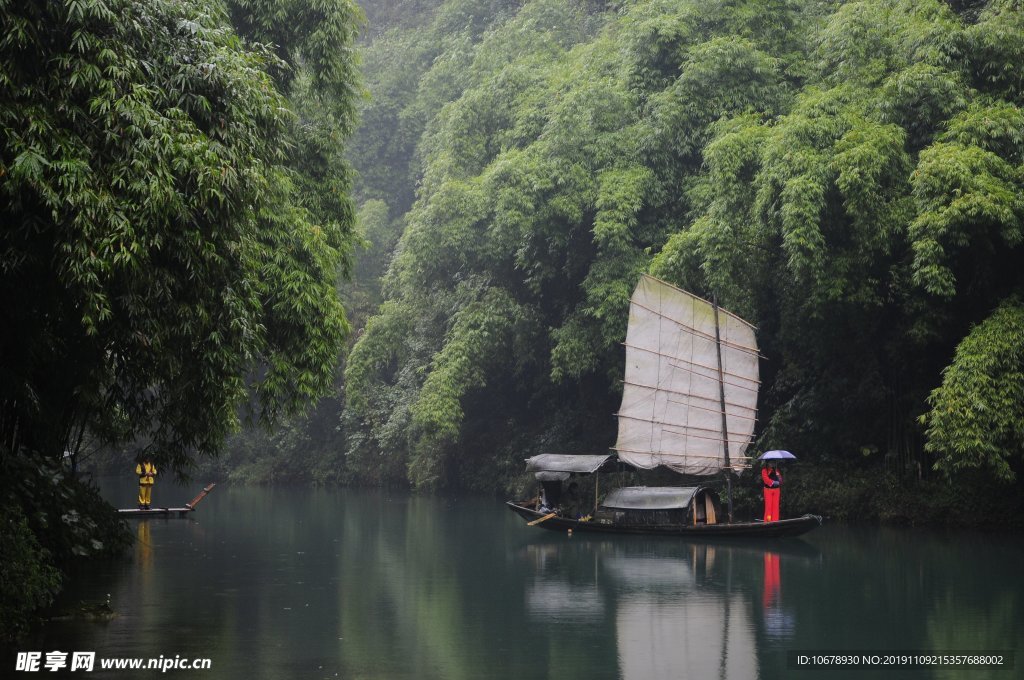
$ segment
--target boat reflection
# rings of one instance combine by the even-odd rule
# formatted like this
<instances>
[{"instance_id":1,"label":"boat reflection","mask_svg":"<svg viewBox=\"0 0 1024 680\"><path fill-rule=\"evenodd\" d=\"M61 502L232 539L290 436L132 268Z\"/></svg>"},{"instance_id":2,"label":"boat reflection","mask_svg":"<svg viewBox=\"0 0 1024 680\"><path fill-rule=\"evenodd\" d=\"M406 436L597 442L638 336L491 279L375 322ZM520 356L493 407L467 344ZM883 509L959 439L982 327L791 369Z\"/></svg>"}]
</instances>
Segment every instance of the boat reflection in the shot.
<instances>
[{"instance_id":1,"label":"boat reflection","mask_svg":"<svg viewBox=\"0 0 1024 680\"><path fill-rule=\"evenodd\" d=\"M801 541L785 546L775 542L773 550L741 545L655 541L621 541L564 539L530 545L524 550L534 566L534 576L526 591L526 609L533 623L595 624L598 617L605 617L605 626L613 622L620 677L626 680L689 677L723 677L740 680L759 677L759 648L793 637L795 617L785 608L782 586L783 560L805 560L817 551Z\"/></svg>"},{"instance_id":2,"label":"boat reflection","mask_svg":"<svg viewBox=\"0 0 1024 680\"><path fill-rule=\"evenodd\" d=\"M602 549L588 551L588 542L579 542L574 545L563 542L543 541L529 545L526 549L527 556L533 563L533 580L527 584L525 591L526 608L531 618L538 623L554 623L576 625L601 622L605 615L605 602L599 589L598 556ZM594 542L589 545L599 546L601 542Z\"/></svg>"}]
</instances>

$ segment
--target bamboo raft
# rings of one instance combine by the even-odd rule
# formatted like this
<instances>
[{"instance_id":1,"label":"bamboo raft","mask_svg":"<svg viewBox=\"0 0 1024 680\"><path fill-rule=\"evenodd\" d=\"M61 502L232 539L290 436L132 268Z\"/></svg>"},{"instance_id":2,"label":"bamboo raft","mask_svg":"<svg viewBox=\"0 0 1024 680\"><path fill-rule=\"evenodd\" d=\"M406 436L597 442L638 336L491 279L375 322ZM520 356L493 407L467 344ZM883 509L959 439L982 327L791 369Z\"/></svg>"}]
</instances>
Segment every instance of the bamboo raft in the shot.
<instances>
[{"instance_id":1,"label":"bamboo raft","mask_svg":"<svg viewBox=\"0 0 1024 680\"><path fill-rule=\"evenodd\" d=\"M204 488L199 494L183 507L173 507L142 509L134 508L126 508L118 509L119 515L126 517L133 517L137 518L150 517L184 517L195 510L195 506L206 497L211 490L216 486L213 482Z\"/></svg>"}]
</instances>

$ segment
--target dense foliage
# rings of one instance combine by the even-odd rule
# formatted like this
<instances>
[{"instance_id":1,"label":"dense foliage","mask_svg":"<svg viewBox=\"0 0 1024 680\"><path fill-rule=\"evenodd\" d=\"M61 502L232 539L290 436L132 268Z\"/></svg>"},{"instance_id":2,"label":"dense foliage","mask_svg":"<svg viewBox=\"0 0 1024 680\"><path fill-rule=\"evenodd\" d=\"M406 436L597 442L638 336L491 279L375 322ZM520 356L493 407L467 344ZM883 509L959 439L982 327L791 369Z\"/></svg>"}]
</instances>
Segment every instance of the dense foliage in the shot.
<instances>
[{"instance_id":1,"label":"dense foliage","mask_svg":"<svg viewBox=\"0 0 1024 680\"><path fill-rule=\"evenodd\" d=\"M117 450L145 447L165 473L187 471L199 454L215 454L242 417L272 425L332 389L349 325L336 287L339 274L349 274L356 235L343 142L353 127L359 89L353 47L361 12L350 0L280 3L255 0L0 0L0 323L0 497L4 526L3 614L5 633L21 625L25 612L46 601L67 558L119 545L117 520L94 492L69 475L85 440Z\"/></svg>"},{"instance_id":2,"label":"dense foliage","mask_svg":"<svg viewBox=\"0 0 1024 680\"><path fill-rule=\"evenodd\" d=\"M344 426L351 472L367 480L407 480L420 487L500 488L535 451L601 451L611 443L629 292L643 270L719 301L757 324L765 360L758 446L785 445L812 463L885 469L900 479L927 477L933 465L1012 480L1024 457L1024 394L1020 390L1020 308L1024 165L1024 83L1019 66L1024 53L1024 15L1018 2L966 3L864 0L860 2L639 0L609 5L533 0L519 4L482 0L448 0L417 26L375 32L365 54L367 84L373 97L353 146L359 201L382 201L404 228L382 286L386 299L353 348L346 367Z\"/></svg>"},{"instance_id":3,"label":"dense foliage","mask_svg":"<svg viewBox=\"0 0 1024 680\"><path fill-rule=\"evenodd\" d=\"M236 423L238 405L245 402L252 416L270 423L330 388L347 325L334 283L351 250L353 213L348 201L340 138L352 125L351 56L329 61L323 52L343 49L352 36L353 5L326 1L320 16L305 23L326 25L327 34L294 47L312 66L297 70L259 43L241 40L229 25L220 2L97 1L86 2L3 3L0 62L5 87L0 112L4 133L0 155L5 229L2 236L2 355L0 431L9 452L22 446L56 457L75 446L84 430L111 444L143 438L162 462L184 469L197 451L213 452Z\"/></svg>"},{"instance_id":4,"label":"dense foliage","mask_svg":"<svg viewBox=\"0 0 1024 680\"><path fill-rule=\"evenodd\" d=\"M131 537L108 503L102 499L96 487L73 477L65 466L39 455L4 456L0 463L0 555L0 646L22 634L39 609L51 603L63 580L61 570L73 560L82 557L113 557L121 554L130 543Z\"/></svg>"},{"instance_id":5,"label":"dense foliage","mask_svg":"<svg viewBox=\"0 0 1024 680\"><path fill-rule=\"evenodd\" d=\"M992 468L998 477L1009 481L1015 477L1011 466L1024 438L1024 423L1018 406L1024 401L1024 309L1018 298L1014 297L1004 302L990 317L973 329L958 347L952 364L945 369L943 383L928 397L932 409L925 417L929 439L926 448L939 455L939 463L951 476L965 469L984 467Z\"/></svg>"}]
</instances>

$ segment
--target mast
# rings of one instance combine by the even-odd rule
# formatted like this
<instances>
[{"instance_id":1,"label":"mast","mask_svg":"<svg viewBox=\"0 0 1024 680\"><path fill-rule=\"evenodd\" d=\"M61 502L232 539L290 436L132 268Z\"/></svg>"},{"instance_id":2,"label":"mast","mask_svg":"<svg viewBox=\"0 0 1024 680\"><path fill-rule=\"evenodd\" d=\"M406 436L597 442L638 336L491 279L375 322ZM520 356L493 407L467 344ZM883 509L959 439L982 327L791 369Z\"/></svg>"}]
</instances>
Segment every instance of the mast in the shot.
<instances>
[{"instance_id":1,"label":"mast","mask_svg":"<svg viewBox=\"0 0 1024 680\"><path fill-rule=\"evenodd\" d=\"M717 297L713 295L712 302L714 310L716 351L717 357L722 428L722 436L724 463L724 472L727 484L728 512L729 523L733 523L733 503L732 494L730 456L728 438L728 427L727 420L721 343L719 313L719 307L717 303Z\"/></svg>"}]
</instances>

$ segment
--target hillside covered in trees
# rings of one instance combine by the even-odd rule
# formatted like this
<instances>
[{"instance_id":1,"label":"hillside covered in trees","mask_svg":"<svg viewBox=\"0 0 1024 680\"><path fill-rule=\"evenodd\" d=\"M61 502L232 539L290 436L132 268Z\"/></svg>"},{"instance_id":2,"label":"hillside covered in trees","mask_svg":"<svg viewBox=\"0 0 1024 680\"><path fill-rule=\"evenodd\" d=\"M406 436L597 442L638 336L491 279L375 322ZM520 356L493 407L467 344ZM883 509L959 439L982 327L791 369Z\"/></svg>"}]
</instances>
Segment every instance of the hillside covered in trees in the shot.
<instances>
[{"instance_id":1,"label":"hillside covered in trees","mask_svg":"<svg viewBox=\"0 0 1024 680\"><path fill-rule=\"evenodd\" d=\"M1019 499L1024 430L1021 243L1024 145L1020 61L1024 53L1021 7L1015 2L645 1L605 4L566 0L366 2L360 55L366 98L348 152L362 244L354 255L353 279L340 285L353 331L328 394L309 412L270 432L254 429L230 439L224 456L203 462L195 474L246 481L299 481L410 485L417 488L506 491L521 484L522 459L539 452L604 452L614 439L628 296L642 271L718 301L758 325L763 381L755 450L784 446L802 460L785 502L842 517L856 508L891 519L957 521L950 511L970 495L993 504L973 516L1003 517Z\"/></svg>"},{"instance_id":2,"label":"hillside covered in trees","mask_svg":"<svg viewBox=\"0 0 1024 680\"><path fill-rule=\"evenodd\" d=\"M757 324L764 360L757 449L781 446L799 454L807 483L793 502L851 500L876 488L954 502L958 489L984 485L994 497L1017 497L1024 439L1024 276L1021 272L1024 164L1024 16L1017 2L984 3L640 0L608 4L542 0L514 3L483 0L450 0L432 8L417 4L372 8L362 63L370 98L351 150L362 226L376 248L400 235L381 281L382 303L361 326L345 367L343 419L335 468L345 479L433 488L501 489L520 472L523 458L538 452L602 452L613 442L628 297L642 271L718 301Z\"/></svg>"}]
</instances>

